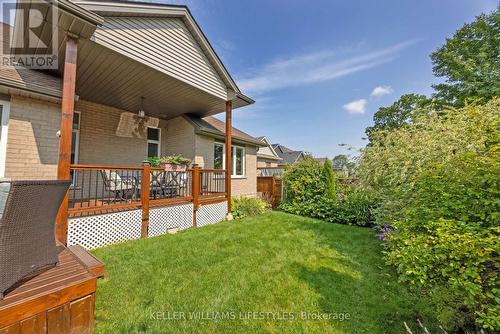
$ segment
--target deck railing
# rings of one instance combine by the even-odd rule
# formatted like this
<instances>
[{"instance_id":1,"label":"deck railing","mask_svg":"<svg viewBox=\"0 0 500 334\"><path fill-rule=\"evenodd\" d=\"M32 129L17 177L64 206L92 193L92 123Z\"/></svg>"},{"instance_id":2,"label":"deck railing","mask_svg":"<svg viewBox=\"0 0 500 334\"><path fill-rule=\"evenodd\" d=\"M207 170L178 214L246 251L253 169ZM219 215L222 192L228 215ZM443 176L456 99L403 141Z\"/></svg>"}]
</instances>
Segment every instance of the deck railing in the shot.
<instances>
[{"instance_id":1,"label":"deck railing","mask_svg":"<svg viewBox=\"0 0 500 334\"><path fill-rule=\"evenodd\" d=\"M200 200L214 199L215 198L225 197L226 195L225 188L226 190L226 174L224 170L212 169L205 169L200 171L200 178L199 180L200 184L199 189Z\"/></svg>"},{"instance_id":2,"label":"deck railing","mask_svg":"<svg viewBox=\"0 0 500 334\"><path fill-rule=\"evenodd\" d=\"M108 166L82 165L72 164L70 168L73 183L69 191L69 213L73 215L78 214L86 214L108 210L128 209L141 208L143 212L143 221L149 219L149 206L187 202L193 202L195 211L200 203L205 203L222 201L227 199L226 184L226 174L225 170L195 168L182 171L168 171L158 168L153 168L146 164L140 167Z\"/></svg>"},{"instance_id":3,"label":"deck railing","mask_svg":"<svg viewBox=\"0 0 500 334\"><path fill-rule=\"evenodd\" d=\"M142 179L143 167L94 166L92 165L71 165L70 169L73 182L68 193L69 197L69 211L85 211L105 206L111 206L115 207L140 205L141 199L141 185L140 180Z\"/></svg>"}]
</instances>

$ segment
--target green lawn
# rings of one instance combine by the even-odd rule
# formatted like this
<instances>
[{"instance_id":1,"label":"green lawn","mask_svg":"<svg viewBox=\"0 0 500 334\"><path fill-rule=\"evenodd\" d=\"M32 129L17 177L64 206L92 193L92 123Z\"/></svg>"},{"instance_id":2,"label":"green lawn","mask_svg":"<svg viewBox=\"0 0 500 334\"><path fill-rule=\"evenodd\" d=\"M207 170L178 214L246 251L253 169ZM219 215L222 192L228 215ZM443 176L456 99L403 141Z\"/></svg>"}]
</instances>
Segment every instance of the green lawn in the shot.
<instances>
[{"instance_id":1,"label":"green lawn","mask_svg":"<svg viewBox=\"0 0 500 334\"><path fill-rule=\"evenodd\" d=\"M404 333L403 321L414 324L416 317L428 323L432 317L431 308L421 299L408 293L384 264L380 243L370 229L332 224L279 212L272 212L259 217L227 222L159 237L129 242L96 250L95 254L106 263L107 277L99 282L96 306L96 333L356 333ZM301 319L301 311L313 317L316 312L329 314L330 319ZM204 312L205 319L194 320L195 312ZM277 312L272 314L254 314L249 317L248 312Z\"/></svg>"}]
</instances>

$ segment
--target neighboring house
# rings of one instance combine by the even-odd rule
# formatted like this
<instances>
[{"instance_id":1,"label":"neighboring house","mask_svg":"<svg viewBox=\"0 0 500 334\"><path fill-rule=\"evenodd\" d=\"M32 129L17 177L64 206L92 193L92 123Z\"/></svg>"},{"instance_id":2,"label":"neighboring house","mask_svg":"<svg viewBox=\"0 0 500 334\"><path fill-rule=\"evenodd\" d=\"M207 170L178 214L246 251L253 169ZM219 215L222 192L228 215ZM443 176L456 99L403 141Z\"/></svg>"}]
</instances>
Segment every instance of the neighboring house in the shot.
<instances>
[{"instance_id":1,"label":"neighboring house","mask_svg":"<svg viewBox=\"0 0 500 334\"><path fill-rule=\"evenodd\" d=\"M39 29L44 32L53 31L58 35L58 69L41 71L0 66L0 109L2 125L0 136L0 176L15 179L74 179L69 201L62 204L56 230L59 239L65 242L69 214L69 239L88 233L92 239L90 247L141 235L141 215L135 210L119 216L109 216L92 220L92 224L122 224L132 220L127 228L117 227L108 231L104 225L98 234L90 227L77 229L90 221L79 219L74 213L87 212L92 205L109 205L121 202L120 210L130 210L125 206L132 201L137 208L142 202L134 202L145 187L137 174L146 170L140 167L145 157L182 154L201 167L221 169L230 163L233 177L226 179L226 172L206 171L200 178L202 185L199 193L194 193L195 183L184 179L178 179L177 197L188 202L173 209L167 206L150 210L157 229L178 228L220 221L230 209L229 196L251 195L256 193L257 148L263 145L260 141L236 129L226 136L223 122L209 116L224 112L230 123L232 110L255 102L242 93L215 52L186 6L120 1L78 1L58 0L57 4L59 13L56 30L45 19ZM176 198L165 198L163 203L156 196L173 196L172 184L151 193L156 206ZM224 156L227 141L232 143L231 160ZM126 188L131 181L116 180L121 172L120 178L135 179L135 188ZM78 172L95 176L82 180L74 175ZM150 187L158 187L159 182L152 182ZM105 237L104 230L115 235ZM53 6L53 2L46 0L47 6ZM107 198L112 192L114 200Z\"/></svg>"},{"instance_id":2,"label":"neighboring house","mask_svg":"<svg viewBox=\"0 0 500 334\"><path fill-rule=\"evenodd\" d=\"M284 168L280 165L283 160L284 159L280 158L272 146L272 145L265 136L259 137L258 138L265 146L259 148L257 152L257 176L279 176L283 174Z\"/></svg>"},{"instance_id":3,"label":"neighboring house","mask_svg":"<svg viewBox=\"0 0 500 334\"><path fill-rule=\"evenodd\" d=\"M278 156L272 145L265 136L257 137L258 140L262 142L265 146L260 147L257 152L257 168L273 168L278 167L278 165L283 159Z\"/></svg>"},{"instance_id":4,"label":"neighboring house","mask_svg":"<svg viewBox=\"0 0 500 334\"><path fill-rule=\"evenodd\" d=\"M272 147L276 153L282 160L279 164L280 166L284 166L292 164L300 161L303 160L306 155L307 154L303 151L298 151L292 150L280 144L272 144Z\"/></svg>"}]
</instances>

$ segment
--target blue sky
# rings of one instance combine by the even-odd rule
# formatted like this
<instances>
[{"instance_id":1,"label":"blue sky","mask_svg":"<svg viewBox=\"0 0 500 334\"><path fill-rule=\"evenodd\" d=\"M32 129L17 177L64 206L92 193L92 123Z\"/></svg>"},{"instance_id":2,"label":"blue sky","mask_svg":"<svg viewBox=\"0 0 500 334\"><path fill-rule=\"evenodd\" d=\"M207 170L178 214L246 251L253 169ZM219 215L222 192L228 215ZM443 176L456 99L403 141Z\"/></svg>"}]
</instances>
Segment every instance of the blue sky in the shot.
<instances>
[{"instance_id":1,"label":"blue sky","mask_svg":"<svg viewBox=\"0 0 500 334\"><path fill-rule=\"evenodd\" d=\"M293 0L244 1L228 0L175 1L188 6L242 91L257 101L255 105L234 110L234 125L255 136L265 135L273 142L279 142L291 148L310 152L319 157L331 157L340 153L355 154L355 150L347 151L344 143L357 149L364 146L364 129L372 123L373 114L381 106L389 105L401 95L407 93L431 94L431 84L439 82L433 75L429 55L466 22L472 21L476 15L493 10L498 3L496 0L342 0L297 1Z\"/></svg>"}]
</instances>

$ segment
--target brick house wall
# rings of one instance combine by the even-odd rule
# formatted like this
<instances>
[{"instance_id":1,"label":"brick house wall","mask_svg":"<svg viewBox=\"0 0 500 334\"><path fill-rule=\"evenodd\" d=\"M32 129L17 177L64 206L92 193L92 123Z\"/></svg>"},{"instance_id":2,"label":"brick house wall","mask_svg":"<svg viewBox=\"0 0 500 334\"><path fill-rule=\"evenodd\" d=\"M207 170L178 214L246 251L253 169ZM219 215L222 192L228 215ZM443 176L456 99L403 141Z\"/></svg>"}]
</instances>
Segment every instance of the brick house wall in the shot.
<instances>
[{"instance_id":1,"label":"brick house wall","mask_svg":"<svg viewBox=\"0 0 500 334\"><path fill-rule=\"evenodd\" d=\"M257 196L257 158L256 153L258 147L246 145L245 148L246 155L245 156L245 169L246 174L244 178L232 178L232 196Z\"/></svg>"},{"instance_id":2,"label":"brick house wall","mask_svg":"<svg viewBox=\"0 0 500 334\"><path fill-rule=\"evenodd\" d=\"M60 105L55 103L48 102L20 96L11 96L6 157L5 177L15 179L48 179L55 178L57 174L57 165L59 140L56 134L59 129L60 121Z\"/></svg>"}]
</instances>

